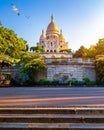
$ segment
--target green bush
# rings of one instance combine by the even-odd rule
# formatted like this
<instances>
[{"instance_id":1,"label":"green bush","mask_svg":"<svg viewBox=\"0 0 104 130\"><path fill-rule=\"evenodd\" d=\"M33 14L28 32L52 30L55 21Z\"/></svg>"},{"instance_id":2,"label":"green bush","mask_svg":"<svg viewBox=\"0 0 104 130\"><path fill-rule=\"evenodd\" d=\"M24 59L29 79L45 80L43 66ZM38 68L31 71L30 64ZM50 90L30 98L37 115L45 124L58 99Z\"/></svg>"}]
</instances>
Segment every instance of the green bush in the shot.
<instances>
[{"instance_id":1,"label":"green bush","mask_svg":"<svg viewBox=\"0 0 104 130\"><path fill-rule=\"evenodd\" d=\"M45 79L40 79L38 82L39 85L49 85L50 83L50 81Z\"/></svg>"},{"instance_id":2,"label":"green bush","mask_svg":"<svg viewBox=\"0 0 104 130\"><path fill-rule=\"evenodd\" d=\"M84 78L83 79L84 85L89 85L90 83L90 79L86 77Z\"/></svg>"},{"instance_id":3,"label":"green bush","mask_svg":"<svg viewBox=\"0 0 104 130\"><path fill-rule=\"evenodd\" d=\"M104 86L104 82L97 80L96 83L97 86Z\"/></svg>"},{"instance_id":4,"label":"green bush","mask_svg":"<svg viewBox=\"0 0 104 130\"><path fill-rule=\"evenodd\" d=\"M53 80L51 83L51 85L59 85L59 80Z\"/></svg>"}]
</instances>

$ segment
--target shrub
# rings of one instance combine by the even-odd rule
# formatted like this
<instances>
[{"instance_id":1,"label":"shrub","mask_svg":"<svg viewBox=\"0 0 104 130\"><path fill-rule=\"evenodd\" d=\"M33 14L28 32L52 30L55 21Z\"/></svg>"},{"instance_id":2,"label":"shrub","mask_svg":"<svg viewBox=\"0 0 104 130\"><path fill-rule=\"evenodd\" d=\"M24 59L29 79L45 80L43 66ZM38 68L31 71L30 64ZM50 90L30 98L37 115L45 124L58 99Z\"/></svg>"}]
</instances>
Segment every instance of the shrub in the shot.
<instances>
[{"instance_id":1,"label":"shrub","mask_svg":"<svg viewBox=\"0 0 104 130\"><path fill-rule=\"evenodd\" d=\"M53 85L59 85L59 80L54 80L50 83Z\"/></svg>"},{"instance_id":2,"label":"shrub","mask_svg":"<svg viewBox=\"0 0 104 130\"><path fill-rule=\"evenodd\" d=\"M50 81L45 79L40 79L38 82L39 85L49 85L50 83Z\"/></svg>"},{"instance_id":3,"label":"shrub","mask_svg":"<svg viewBox=\"0 0 104 130\"><path fill-rule=\"evenodd\" d=\"M86 85L90 84L90 79L86 77L84 78L83 79L84 85Z\"/></svg>"}]
</instances>

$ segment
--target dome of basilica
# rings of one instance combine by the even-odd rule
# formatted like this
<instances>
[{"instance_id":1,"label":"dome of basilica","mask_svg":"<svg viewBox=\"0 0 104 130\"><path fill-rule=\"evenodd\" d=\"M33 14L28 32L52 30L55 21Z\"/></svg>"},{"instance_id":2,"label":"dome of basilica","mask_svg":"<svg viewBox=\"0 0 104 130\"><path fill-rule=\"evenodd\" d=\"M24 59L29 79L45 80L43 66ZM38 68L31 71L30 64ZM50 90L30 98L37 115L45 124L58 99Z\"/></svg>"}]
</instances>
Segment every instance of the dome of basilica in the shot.
<instances>
[{"instance_id":1,"label":"dome of basilica","mask_svg":"<svg viewBox=\"0 0 104 130\"><path fill-rule=\"evenodd\" d=\"M47 28L46 35L51 34L59 34L59 32L58 27L54 21L54 19L52 15L51 17L51 22L48 26Z\"/></svg>"}]
</instances>

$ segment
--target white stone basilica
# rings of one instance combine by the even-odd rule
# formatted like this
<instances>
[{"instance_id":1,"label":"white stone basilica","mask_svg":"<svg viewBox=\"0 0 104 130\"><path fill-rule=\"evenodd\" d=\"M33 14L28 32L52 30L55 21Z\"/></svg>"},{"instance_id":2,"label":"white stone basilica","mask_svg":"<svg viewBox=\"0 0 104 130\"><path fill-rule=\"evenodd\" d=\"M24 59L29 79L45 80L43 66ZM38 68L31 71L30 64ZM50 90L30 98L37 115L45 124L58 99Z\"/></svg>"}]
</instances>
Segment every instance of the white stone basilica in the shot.
<instances>
[{"instance_id":1,"label":"white stone basilica","mask_svg":"<svg viewBox=\"0 0 104 130\"><path fill-rule=\"evenodd\" d=\"M59 51L63 50L68 49L68 42L66 42L61 29L59 33L59 31L58 27L54 21L54 17L52 15L51 17L51 21L48 26L46 32L46 34L44 34L44 30L42 30L42 34L41 35L38 44L37 42L37 46L42 46L40 47L44 48L45 52L39 53L46 58L47 70L45 75L43 76L41 71L40 78L40 79L42 78L50 80L50 81L55 80L59 80L60 82L66 82L70 80L75 79L79 81L82 81L84 77L88 77L91 81L94 81L96 78L95 66L93 61L90 61L90 59L86 60L86 61L80 58L79 59L75 59L71 58L73 57L72 53L68 53L64 51L62 52ZM67 81L65 81L65 77L67 77L66 80Z\"/></svg>"},{"instance_id":2,"label":"white stone basilica","mask_svg":"<svg viewBox=\"0 0 104 130\"><path fill-rule=\"evenodd\" d=\"M61 50L68 49L68 42L66 42L64 37L62 33L62 31L61 29L59 34L59 30L58 27L54 21L54 17L52 15L51 17L51 21L47 28L46 32L46 36L44 33L44 30L42 30L42 34L41 35L38 44L37 42L37 46L42 46L40 47L44 48L45 52L48 53L59 53L60 51Z\"/></svg>"}]
</instances>

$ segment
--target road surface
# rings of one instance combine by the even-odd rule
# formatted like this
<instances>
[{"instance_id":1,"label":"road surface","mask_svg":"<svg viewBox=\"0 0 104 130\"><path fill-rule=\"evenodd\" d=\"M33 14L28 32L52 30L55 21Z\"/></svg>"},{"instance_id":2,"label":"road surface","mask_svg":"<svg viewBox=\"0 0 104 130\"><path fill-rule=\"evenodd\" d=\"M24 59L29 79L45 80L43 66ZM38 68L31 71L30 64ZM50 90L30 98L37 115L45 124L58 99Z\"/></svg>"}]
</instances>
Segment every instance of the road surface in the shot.
<instances>
[{"instance_id":1,"label":"road surface","mask_svg":"<svg viewBox=\"0 0 104 130\"><path fill-rule=\"evenodd\" d=\"M0 108L3 107L67 107L78 106L82 106L89 107L87 106L93 107L97 106L98 107L104 107L104 87L72 87L66 88L62 87L58 88L52 87L47 88L39 87L40 88L32 87L12 87L10 88L0 88Z\"/></svg>"}]
</instances>

